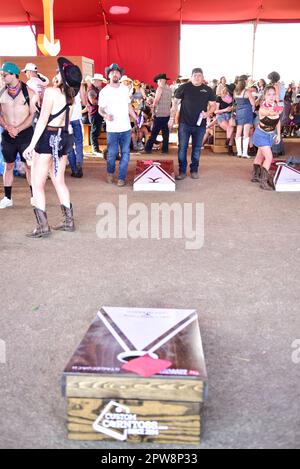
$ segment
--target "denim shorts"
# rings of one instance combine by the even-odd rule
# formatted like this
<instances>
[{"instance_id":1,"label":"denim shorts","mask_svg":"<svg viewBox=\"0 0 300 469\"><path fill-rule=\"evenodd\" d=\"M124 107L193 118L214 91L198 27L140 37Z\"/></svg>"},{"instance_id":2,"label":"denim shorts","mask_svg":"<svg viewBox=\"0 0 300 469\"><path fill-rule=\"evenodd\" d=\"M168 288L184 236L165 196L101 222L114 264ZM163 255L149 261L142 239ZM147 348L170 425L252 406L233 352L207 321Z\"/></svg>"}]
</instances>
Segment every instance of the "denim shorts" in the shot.
<instances>
[{"instance_id":1,"label":"denim shorts","mask_svg":"<svg viewBox=\"0 0 300 469\"><path fill-rule=\"evenodd\" d=\"M256 147L272 147L274 142L274 138L276 137L276 133L275 131L271 132L267 132L263 131L258 127L257 127L254 133L253 138L253 142Z\"/></svg>"},{"instance_id":2,"label":"denim shorts","mask_svg":"<svg viewBox=\"0 0 300 469\"><path fill-rule=\"evenodd\" d=\"M225 112L227 113L218 114L217 116L217 120L218 124L219 124L224 121L229 121L232 115L231 112Z\"/></svg>"}]
</instances>

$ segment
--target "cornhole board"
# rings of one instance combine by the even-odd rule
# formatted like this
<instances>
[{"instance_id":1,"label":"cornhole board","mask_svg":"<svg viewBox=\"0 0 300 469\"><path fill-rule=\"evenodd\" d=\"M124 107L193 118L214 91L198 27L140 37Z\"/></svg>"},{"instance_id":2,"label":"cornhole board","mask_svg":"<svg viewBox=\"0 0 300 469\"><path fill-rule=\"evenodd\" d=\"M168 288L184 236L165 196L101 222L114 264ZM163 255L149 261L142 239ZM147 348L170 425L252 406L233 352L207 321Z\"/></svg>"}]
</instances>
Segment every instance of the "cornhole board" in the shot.
<instances>
[{"instance_id":1,"label":"cornhole board","mask_svg":"<svg viewBox=\"0 0 300 469\"><path fill-rule=\"evenodd\" d=\"M135 443L145 442L195 444L200 442L201 420L201 408L206 395L207 375L197 314L195 310L118 308L112 307L102 307L65 369L63 373L63 393L68 399L67 422L68 438L72 440L104 440L125 441ZM171 366L157 374L148 378L121 369L123 363L146 353L152 357L171 361Z\"/></svg>"},{"instance_id":2,"label":"cornhole board","mask_svg":"<svg viewBox=\"0 0 300 469\"><path fill-rule=\"evenodd\" d=\"M300 192L300 171L284 163L278 163L277 171L274 180L275 188L277 192Z\"/></svg>"},{"instance_id":3,"label":"cornhole board","mask_svg":"<svg viewBox=\"0 0 300 469\"><path fill-rule=\"evenodd\" d=\"M167 160L155 161L150 160L148 161L144 161L138 160L136 166L136 172L133 187L134 191L166 191L173 192L176 190L175 179L174 165L173 161L165 161Z\"/></svg>"}]
</instances>

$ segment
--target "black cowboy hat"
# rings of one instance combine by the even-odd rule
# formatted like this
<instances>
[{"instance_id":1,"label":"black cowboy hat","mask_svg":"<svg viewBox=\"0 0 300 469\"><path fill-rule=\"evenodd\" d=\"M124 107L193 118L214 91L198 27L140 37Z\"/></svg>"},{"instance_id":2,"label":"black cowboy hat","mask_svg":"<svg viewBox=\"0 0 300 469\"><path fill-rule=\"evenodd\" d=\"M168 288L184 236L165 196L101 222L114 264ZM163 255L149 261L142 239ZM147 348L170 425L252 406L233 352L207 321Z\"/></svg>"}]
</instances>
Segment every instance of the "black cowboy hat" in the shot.
<instances>
[{"instance_id":1,"label":"black cowboy hat","mask_svg":"<svg viewBox=\"0 0 300 469\"><path fill-rule=\"evenodd\" d=\"M170 80L165 73L161 73L161 74L156 75L153 80L154 82L158 82L158 80L163 79L167 81L168 80Z\"/></svg>"},{"instance_id":2,"label":"black cowboy hat","mask_svg":"<svg viewBox=\"0 0 300 469\"><path fill-rule=\"evenodd\" d=\"M235 86L235 84L233 83L231 84L226 84L225 86L228 92L232 95L234 94Z\"/></svg>"},{"instance_id":3,"label":"black cowboy hat","mask_svg":"<svg viewBox=\"0 0 300 469\"><path fill-rule=\"evenodd\" d=\"M59 57L57 60L58 65L62 80L65 87L73 87L78 94L82 80L82 74L80 68L64 57Z\"/></svg>"},{"instance_id":4,"label":"black cowboy hat","mask_svg":"<svg viewBox=\"0 0 300 469\"><path fill-rule=\"evenodd\" d=\"M109 75L111 71L116 70L120 72L121 76L123 75L124 71L124 69L119 67L119 65L115 63L112 63L110 66L105 68L105 72L107 80L109 79Z\"/></svg>"}]
</instances>

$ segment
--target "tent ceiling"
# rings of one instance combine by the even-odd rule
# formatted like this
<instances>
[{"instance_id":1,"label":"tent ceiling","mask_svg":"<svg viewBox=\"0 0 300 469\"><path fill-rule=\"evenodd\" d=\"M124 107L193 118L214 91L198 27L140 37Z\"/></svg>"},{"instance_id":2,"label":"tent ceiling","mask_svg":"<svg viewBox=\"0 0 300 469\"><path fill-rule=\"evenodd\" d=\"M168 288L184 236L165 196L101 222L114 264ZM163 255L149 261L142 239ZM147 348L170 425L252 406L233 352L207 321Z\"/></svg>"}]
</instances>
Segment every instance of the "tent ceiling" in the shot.
<instances>
[{"instance_id":1,"label":"tent ceiling","mask_svg":"<svg viewBox=\"0 0 300 469\"><path fill-rule=\"evenodd\" d=\"M102 4L107 14L108 21L113 23L156 22L179 22L181 4L183 5L182 18L185 23L222 22L235 22L252 20L258 17L263 21L300 21L300 0L242 0L238 2L226 2L222 0L215 0L211 2L202 0L103 0ZM54 19L58 22L103 22L99 0L55 0L54 5ZM26 12L29 12L32 23L43 21L43 15L42 0L10 0L1 4L0 24L23 23L27 21ZM129 6L131 12L126 15L109 15L110 6Z\"/></svg>"}]
</instances>

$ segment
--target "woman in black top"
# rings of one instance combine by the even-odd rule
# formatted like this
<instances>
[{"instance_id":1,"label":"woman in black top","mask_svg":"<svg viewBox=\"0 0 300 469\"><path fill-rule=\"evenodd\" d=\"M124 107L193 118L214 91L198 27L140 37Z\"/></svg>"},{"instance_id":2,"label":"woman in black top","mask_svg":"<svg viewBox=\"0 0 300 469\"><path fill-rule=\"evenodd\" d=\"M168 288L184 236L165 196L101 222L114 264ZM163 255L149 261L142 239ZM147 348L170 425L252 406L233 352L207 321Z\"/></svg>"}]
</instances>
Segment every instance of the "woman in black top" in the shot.
<instances>
[{"instance_id":1,"label":"woman in black top","mask_svg":"<svg viewBox=\"0 0 300 469\"><path fill-rule=\"evenodd\" d=\"M67 153L73 144L73 136L69 134L69 124L74 98L79 90L82 78L80 69L64 57L58 59L58 70L53 82L54 86L45 91L40 117L37 123L33 137L30 144L23 154L25 159L32 163L32 181L34 201L34 211L38 225L35 230L26 236L33 238L40 238L49 236L51 232L46 215L45 186L49 171L60 202L63 215L63 223L55 227L56 230L75 231L72 206L70 202L70 195L64 178L67 161Z\"/></svg>"},{"instance_id":2,"label":"woman in black top","mask_svg":"<svg viewBox=\"0 0 300 469\"><path fill-rule=\"evenodd\" d=\"M259 182L262 189L267 190L273 190L273 183L270 177L269 172L273 159L272 148L273 143L279 144L281 139L281 130L280 115L283 110L283 107L278 106L276 98L277 98L277 92L275 86L268 86L265 90L264 99L259 110L259 124L254 133L253 142L258 148L258 152L254 162L252 182Z\"/></svg>"},{"instance_id":3,"label":"woman in black top","mask_svg":"<svg viewBox=\"0 0 300 469\"><path fill-rule=\"evenodd\" d=\"M217 97L216 103L216 110L215 112L218 124L226 133L226 147L228 147L228 154L233 156L233 138L234 128L231 124L231 120L233 107L233 97L227 84L221 91L221 95Z\"/></svg>"}]
</instances>

